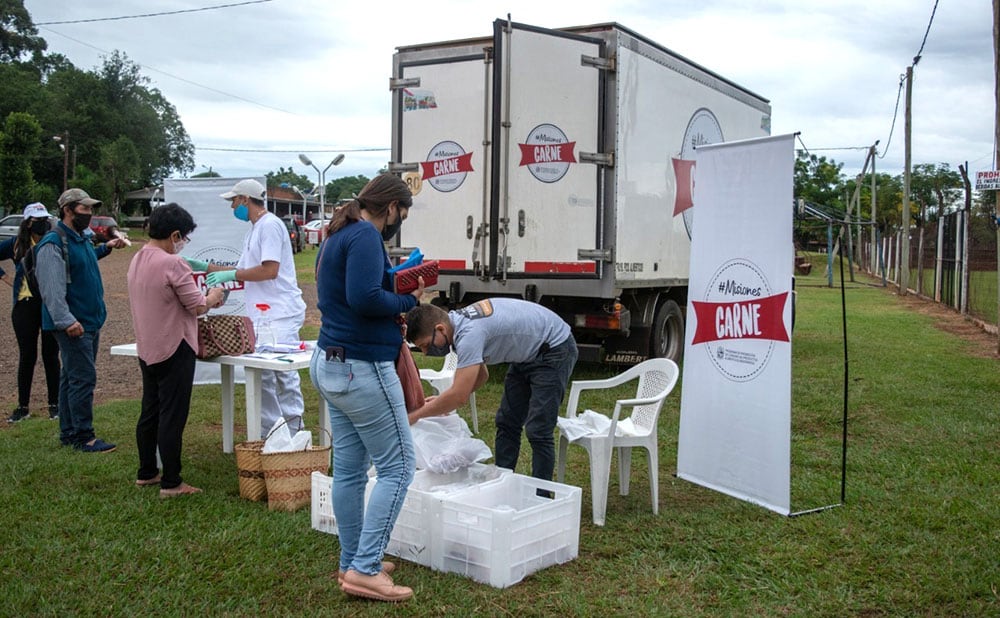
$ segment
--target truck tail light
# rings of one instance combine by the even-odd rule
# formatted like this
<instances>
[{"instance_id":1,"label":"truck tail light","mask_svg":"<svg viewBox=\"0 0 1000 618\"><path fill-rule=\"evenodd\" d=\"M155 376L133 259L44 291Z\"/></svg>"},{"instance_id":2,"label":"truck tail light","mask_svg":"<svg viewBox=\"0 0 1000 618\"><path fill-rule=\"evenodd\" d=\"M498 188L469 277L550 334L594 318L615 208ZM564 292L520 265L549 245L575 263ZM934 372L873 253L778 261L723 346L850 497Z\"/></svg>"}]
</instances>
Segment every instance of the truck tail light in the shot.
<instances>
[{"instance_id":1,"label":"truck tail light","mask_svg":"<svg viewBox=\"0 0 1000 618\"><path fill-rule=\"evenodd\" d=\"M622 325L621 320L622 307L620 303L615 303L612 311L608 313L599 313L575 314L574 319L575 327L580 328L610 330L616 331L621 330Z\"/></svg>"}]
</instances>

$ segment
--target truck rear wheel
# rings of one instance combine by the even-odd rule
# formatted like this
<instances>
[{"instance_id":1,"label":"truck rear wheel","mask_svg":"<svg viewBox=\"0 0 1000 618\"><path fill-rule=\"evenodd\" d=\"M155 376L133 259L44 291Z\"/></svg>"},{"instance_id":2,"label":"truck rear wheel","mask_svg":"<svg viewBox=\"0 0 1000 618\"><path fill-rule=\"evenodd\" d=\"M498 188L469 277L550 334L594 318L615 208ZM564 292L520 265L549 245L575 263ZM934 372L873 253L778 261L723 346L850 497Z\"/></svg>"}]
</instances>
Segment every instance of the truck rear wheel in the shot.
<instances>
[{"instance_id":1,"label":"truck rear wheel","mask_svg":"<svg viewBox=\"0 0 1000 618\"><path fill-rule=\"evenodd\" d=\"M657 309L651 334L651 343L650 356L667 358L675 362L679 362L683 353L684 327L683 315L679 306L674 300L668 299L661 304Z\"/></svg>"}]
</instances>

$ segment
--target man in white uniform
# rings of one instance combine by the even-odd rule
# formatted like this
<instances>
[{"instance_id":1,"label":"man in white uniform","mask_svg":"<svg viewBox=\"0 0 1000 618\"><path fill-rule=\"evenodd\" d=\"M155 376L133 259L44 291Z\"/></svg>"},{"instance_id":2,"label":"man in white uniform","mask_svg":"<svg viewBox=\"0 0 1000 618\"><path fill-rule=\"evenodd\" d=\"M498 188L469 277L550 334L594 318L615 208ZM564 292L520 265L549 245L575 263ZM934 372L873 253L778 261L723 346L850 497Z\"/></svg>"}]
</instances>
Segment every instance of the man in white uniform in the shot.
<instances>
[{"instance_id":1,"label":"man in white uniform","mask_svg":"<svg viewBox=\"0 0 1000 618\"><path fill-rule=\"evenodd\" d=\"M255 180L247 179L239 182L228 192L221 194L222 199L230 200L235 217L252 225L244 240L243 252L235 268L200 262L192 267L200 267L208 273L206 284L211 287L234 281L244 283L244 297L248 315L257 326L264 312L269 320L276 344L299 342L299 331L304 321L306 307L297 281L289 235L285 224L276 216L265 209L265 187ZM261 434L266 435L277 422L284 418L293 433L302 426L303 401L298 373L294 371L262 371ZM268 306L266 312L261 311L262 304Z\"/></svg>"}]
</instances>

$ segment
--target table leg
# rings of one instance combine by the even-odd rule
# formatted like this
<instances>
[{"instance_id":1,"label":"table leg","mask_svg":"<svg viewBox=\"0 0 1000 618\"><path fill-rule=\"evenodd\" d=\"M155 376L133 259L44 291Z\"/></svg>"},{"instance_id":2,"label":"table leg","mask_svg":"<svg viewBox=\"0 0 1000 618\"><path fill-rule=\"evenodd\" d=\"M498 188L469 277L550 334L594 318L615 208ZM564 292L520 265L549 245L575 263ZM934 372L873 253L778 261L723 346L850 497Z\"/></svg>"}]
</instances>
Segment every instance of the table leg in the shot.
<instances>
[{"instance_id":1,"label":"table leg","mask_svg":"<svg viewBox=\"0 0 1000 618\"><path fill-rule=\"evenodd\" d=\"M230 365L220 365L223 440L223 451L226 453L232 453L234 449L234 368Z\"/></svg>"},{"instance_id":2,"label":"table leg","mask_svg":"<svg viewBox=\"0 0 1000 618\"><path fill-rule=\"evenodd\" d=\"M261 404L262 394L261 369L249 367L245 367L246 407L247 433L247 440L253 441L262 439L261 432Z\"/></svg>"},{"instance_id":3,"label":"table leg","mask_svg":"<svg viewBox=\"0 0 1000 618\"><path fill-rule=\"evenodd\" d=\"M319 422L320 432L320 446L329 446L331 443L331 437L330 418L326 400L320 395Z\"/></svg>"}]
</instances>

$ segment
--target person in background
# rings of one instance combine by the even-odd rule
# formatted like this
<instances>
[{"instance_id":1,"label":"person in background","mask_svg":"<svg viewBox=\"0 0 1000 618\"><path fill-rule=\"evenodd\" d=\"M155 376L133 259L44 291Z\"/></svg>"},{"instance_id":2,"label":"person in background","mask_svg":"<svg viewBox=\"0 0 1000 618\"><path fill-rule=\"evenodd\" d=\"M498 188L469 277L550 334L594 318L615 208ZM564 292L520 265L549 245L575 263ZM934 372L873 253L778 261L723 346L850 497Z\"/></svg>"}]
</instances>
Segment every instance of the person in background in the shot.
<instances>
[{"instance_id":1,"label":"person in background","mask_svg":"<svg viewBox=\"0 0 1000 618\"><path fill-rule=\"evenodd\" d=\"M317 258L316 277L321 326L318 342L310 364L310 378L328 405L333 441L333 508L338 524L340 547L339 582L346 594L390 602L406 601L414 594L411 588L395 585L390 575L395 565L381 560L415 470L415 457L402 388L395 366L403 340L398 319L401 313L417 305L424 288L421 277L418 289L410 294L394 294L388 269L391 265L383 242L394 238L413 201L407 185L397 176L383 173L370 181L355 199L335 212ZM378 477L365 508L368 465L373 463Z\"/></svg>"},{"instance_id":2,"label":"person in background","mask_svg":"<svg viewBox=\"0 0 1000 618\"><path fill-rule=\"evenodd\" d=\"M114 451L116 446L96 437L93 427L93 397L97 379L95 362L98 350L100 331L106 319L103 284L97 260L109 255L113 248L125 246L124 239L116 238L95 247L88 233L93 208L102 205L79 188L71 188L61 194L58 201L61 217L55 229L46 234L35 247L36 273L43 304L42 315L42 329L53 333L58 343L62 365L60 379L59 404L60 442L87 453L105 453Z\"/></svg>"},{"instance_id":3,"label":"person in background","mask_svg":"<svg viewBox=\"0 0 1000 618\"><path fill-rule=\"evenodd\" d=\"M148 221L149 241L132 257L127 276L129 299L143 385L141 411L136 427L136 441L139 458L136 486L160 485L160 498L199 493L200 489L183 482L181 476L182 439L189 413L198 342L197 316L223 304L225 295L221 288L211 288L205 296L194 280L191 267L179 256L196 226L190 214L174 202L153 209ZM162 461L162 476L157 465L157 449Z\"/></svg>"},{"instance_id":4,"label":"person in background","mask_svg":"<svg viewBox=\"0 0 1000 618\"><path fill-rule=\"evenodd\" d=\"M25 207L21 224L17 235L0 243L0 260L11 259L15 265L15 274L11 283L0 268L0 278L13 287L13 301L11 319L17 342L19 355L17 375L18 391L18 406L7 419L10 424L28 418L34 372L38 354L38 340L41 333L41 352L46 381L49 419L55 419L59 416L58 402L60 366L58 345L52 333L42 330L42 299L29 287L24 268L24 259L38 242L50 229L50 215L43 204L36 202Z\"/></svg>"},{"instance_id":5,"label":"person in background","mask_svg":"<svg viewBox=\"0 0 1000 618\"><path fill-rule=\"evenodd\" d=\"M265 208L265 188L255 179L240 180L229 192L220 195L229 201L235 217L252 225L244 240L243 250L235 268L192 259L187 260L194 270L207 272L206 283L210 288L232 282L242 282L247 313L255 325L259 325L262 315L259 305L269 306L266 312L276 343L296 343L300 341L299 332L304 322L306 307L298 284L288 231L284 223ZM293 434L303 427L302 416L304 407L298 371L261 371L261 433L264 437L283 418Z\"/></svg>"},{"instance_id":6,"label":"person in background","mask_svg":"<svg viewBox=\"0 0 1000 618\"><path fill-rule=\"evenodd\" d=\"M552 311L540 305L519 299L497 298L483 300L456 311L447 312L437 306L423 305L410 310L407 315L407 339L429 356L446 356L453 347L459 357L452 386L435 398L428 398L424 406L410 414L411 423L425 417L446 414L465 403L471 393L488 380L487 365L509 363L500 406L496 414L495 460L497 466L514 470L518 461L523 428L532 449L531 476L548 481L552 479L555 461L554 432L562 400L578 356L578 350L567 323Z\"/></svg>"}]
</instances>

